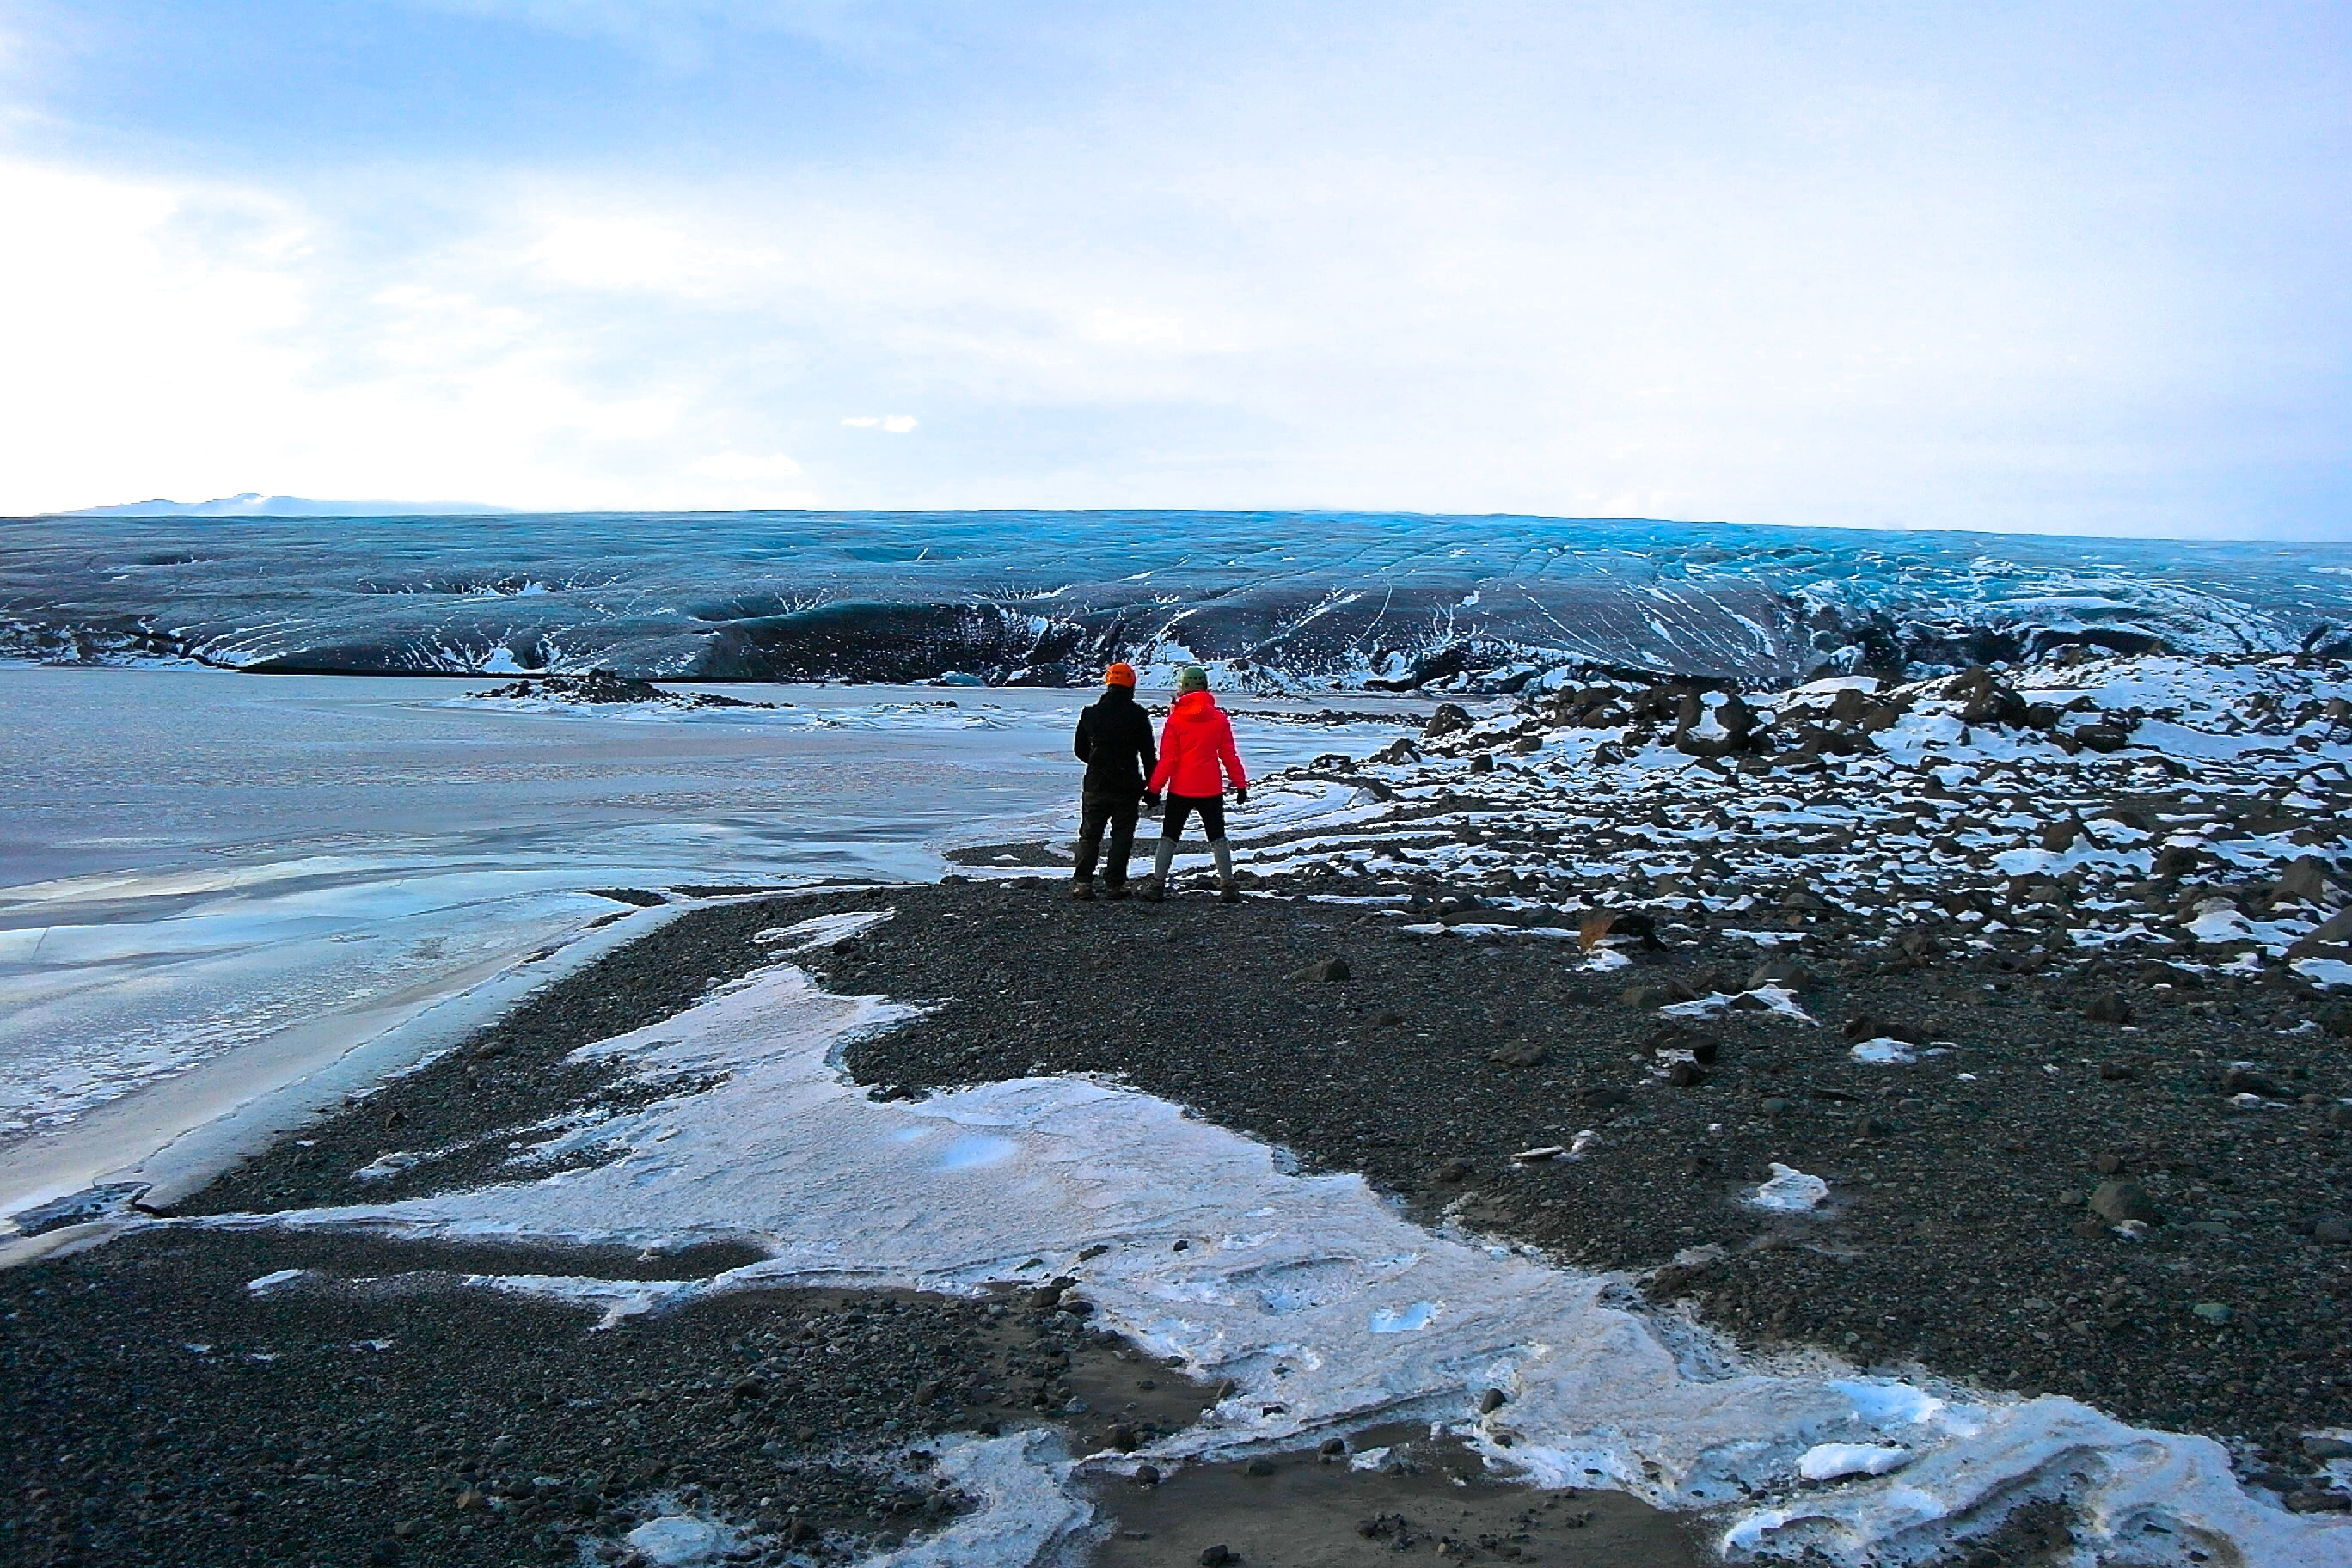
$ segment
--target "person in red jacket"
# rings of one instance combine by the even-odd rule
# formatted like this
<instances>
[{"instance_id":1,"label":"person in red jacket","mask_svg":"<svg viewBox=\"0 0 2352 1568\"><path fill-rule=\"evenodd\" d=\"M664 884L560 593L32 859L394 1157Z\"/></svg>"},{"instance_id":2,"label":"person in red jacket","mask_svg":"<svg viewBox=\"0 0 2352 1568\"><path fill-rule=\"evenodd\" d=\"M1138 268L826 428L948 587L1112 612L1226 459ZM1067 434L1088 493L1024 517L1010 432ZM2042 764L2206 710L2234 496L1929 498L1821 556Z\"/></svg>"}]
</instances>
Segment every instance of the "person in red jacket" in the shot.
<instances>
[{"instance_id":1,"label":"person in red jacket","mask_svg":"<svg viewBox=\"0 0 2352 1568\"><path fill-rule=\"evenodd\" d=\"M1159 760L1148 781L1146 801L1151 803L1164 786L1167 795L1152 878L1142 891L1145 899L1156 900L1165 897L1172 869L1178 839L1187 818L1197 812L1216 866L1222 901L1238 902L1223 816L1223 793L1229 782L1240 805L1247 801L1247 780L1236 751L1230 722L1207 689L1207 672L1194 665L1185 667L1178 673L1178 699L1162 729Z\"/></svg>"}]
</instances>

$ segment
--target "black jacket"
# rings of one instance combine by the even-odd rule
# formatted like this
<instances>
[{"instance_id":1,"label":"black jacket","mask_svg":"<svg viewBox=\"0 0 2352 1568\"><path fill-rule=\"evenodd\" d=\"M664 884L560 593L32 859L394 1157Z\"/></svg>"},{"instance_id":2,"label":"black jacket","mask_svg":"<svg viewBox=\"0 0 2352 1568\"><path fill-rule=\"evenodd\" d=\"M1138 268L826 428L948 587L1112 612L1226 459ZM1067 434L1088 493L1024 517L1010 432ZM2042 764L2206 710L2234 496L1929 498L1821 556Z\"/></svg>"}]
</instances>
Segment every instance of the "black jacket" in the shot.
<instances>
[{"instance_id":1,"label":"black jacket","mask_svg":"<svg viewBox=\"0 0 2352 1568\"><path fill-rule=\"evenodd\" d=\"M1099 700L1084 710L1077 722L1073 753L1087 765L1083 792L1089 797L1132 799L1144 794L1144 784L1158 763L1150 718L1126 687L1107 687Z\"/></svg>"}]
</instances>

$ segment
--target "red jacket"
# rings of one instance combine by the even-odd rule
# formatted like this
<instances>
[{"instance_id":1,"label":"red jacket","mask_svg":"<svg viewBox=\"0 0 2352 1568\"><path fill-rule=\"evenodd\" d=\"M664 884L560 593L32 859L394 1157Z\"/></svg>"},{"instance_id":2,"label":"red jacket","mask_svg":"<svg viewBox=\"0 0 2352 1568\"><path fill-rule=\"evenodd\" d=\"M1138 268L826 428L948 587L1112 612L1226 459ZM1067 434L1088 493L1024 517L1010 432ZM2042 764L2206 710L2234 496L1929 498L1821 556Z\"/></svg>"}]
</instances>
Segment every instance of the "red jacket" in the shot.
<instances>
[{"instance_id":1,"label":"red jacket","mask_svg":"<svg viewBox=\"0 0 2352 1568\"><path fill-rule=\"evenodd\" d=\"M1194 690L1179 698L1162 728L1159 761L1146 787L1155 794L1165 788L1173 795L1194 798L1222 797L1228 778L1235 790L1246 789L1247 780L1236 752L1230 722L1207 690Z\"/></svg>"}]
</instances>

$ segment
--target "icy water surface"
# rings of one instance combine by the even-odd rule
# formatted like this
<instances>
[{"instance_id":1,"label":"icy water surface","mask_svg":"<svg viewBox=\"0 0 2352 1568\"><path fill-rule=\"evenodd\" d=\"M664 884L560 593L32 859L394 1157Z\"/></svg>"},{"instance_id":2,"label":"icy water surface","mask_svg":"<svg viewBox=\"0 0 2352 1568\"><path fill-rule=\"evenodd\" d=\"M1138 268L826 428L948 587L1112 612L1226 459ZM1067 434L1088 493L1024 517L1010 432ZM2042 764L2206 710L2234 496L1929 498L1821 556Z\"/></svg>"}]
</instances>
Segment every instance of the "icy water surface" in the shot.
<instances>
[{"instance_id":1,"label":"icy water surface","mask_svg":"<svg viewBox=\"0 0 2352 1568\"><path fill-rule=\"evenodd\" d=\"M414 1010L630 908L593 890L936 877L943 844L1058 832L1077 786L1067 735L1084 692L731 687L736 697L792 704L773 710L523 712L465 700L473 684L422 679L239 676L199 669L59 669L0 668L0 818L10 825L0 845L0 1146L298 1026L364 1014L363 1034L387 1005ZM1243 748L1262 770L1349 742L1326 728L1240 721Z\"/></svg>"}]
</instances>

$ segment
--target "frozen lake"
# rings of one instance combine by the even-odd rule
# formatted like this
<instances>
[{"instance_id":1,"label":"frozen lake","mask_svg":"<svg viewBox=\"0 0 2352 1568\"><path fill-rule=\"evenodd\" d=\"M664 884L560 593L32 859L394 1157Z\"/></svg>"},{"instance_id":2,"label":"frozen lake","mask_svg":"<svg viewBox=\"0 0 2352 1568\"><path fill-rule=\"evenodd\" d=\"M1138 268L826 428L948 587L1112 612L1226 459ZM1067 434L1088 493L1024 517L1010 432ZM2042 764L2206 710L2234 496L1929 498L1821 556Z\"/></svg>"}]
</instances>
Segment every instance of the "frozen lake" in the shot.
<instances>
[{"instance_id":1,"label":"frozen lake","mask_svg":"<svg viewBox=\"0 0 2352 1568\"><path fill-rule=\"evenodd\" d=\"M480 683L420 678L252 677L197 669L0 668L0 807L9 826L0 844L0 1213L143 1152L131 1148L375 1036L628 908L590 889L934 878L952 844L1066 833L1078 784L1067 741L1084 690L728 686L726 695L783 705L775 710L519 711L458 700ZM1257 722L1241 717L1236 731L1255 771L1382 742L1386 727ZM133 1117L127 1101L159 1101L202 1066L208 1084L201 1101Z\"/></svg>"}]
</instances>

